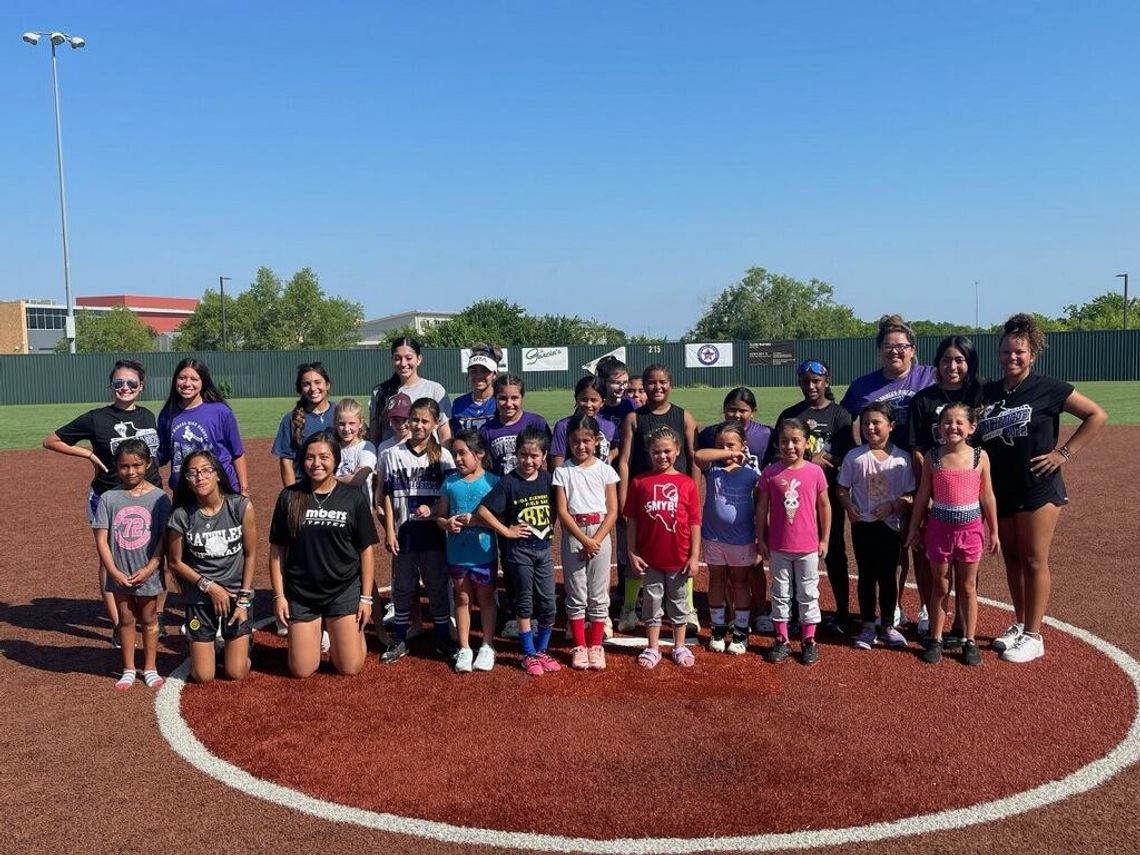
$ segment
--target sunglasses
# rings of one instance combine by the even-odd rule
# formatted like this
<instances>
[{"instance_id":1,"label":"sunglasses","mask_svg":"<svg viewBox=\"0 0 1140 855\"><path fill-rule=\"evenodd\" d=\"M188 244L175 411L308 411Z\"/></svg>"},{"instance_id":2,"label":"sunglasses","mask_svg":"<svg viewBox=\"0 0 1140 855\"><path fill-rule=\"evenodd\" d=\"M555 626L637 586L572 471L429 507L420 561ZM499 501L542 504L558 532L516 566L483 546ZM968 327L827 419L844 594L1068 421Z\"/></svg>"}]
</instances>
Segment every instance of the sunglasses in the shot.
<instances>
[{"instance_id":1,"label":"sunglasses","mask_svg":"<svg viewBox=\"0 0 1140 855\"><path fill-rule=\"evenodd\" d=\"M297 366L297 370L300 372L315 371L320 371L323 367L323 363L319 361L308 363L303 363Z\"/></svg>"},{"instance_id":2,"label":"sunglasses","mask_svg":"<svg viewBox=\"0 0 1140 855\"><path fill-rule=\"evenodd\" d=\"M901 354L914 347L908 343L904 344L885 345L881 347L881 350L884 354L893 352Z\"/></svg>"},{"instance_id":3,"label":"sunglasses","mask_svg":"<svg viewBox=\"0 0 1140 855\"><path fill-rule=\"evenodd\" d=\"M122 378L116 378L111 381L111 388L115 390L120 390L125 387L131 390L137 390L141 385L139 380Z\"/></svg>"},{"instance_id":4,"label":"sunglasses","mask_svg":"<svg viewBox=\"0 0 1140 855\"><path fill-rule=\"evenodd\" d=\"M798 369L799 374L811 373L822 376L828 376L828 368L819 361L809 360L805 360L799 364Z\"/></svg>"}]
</instances>

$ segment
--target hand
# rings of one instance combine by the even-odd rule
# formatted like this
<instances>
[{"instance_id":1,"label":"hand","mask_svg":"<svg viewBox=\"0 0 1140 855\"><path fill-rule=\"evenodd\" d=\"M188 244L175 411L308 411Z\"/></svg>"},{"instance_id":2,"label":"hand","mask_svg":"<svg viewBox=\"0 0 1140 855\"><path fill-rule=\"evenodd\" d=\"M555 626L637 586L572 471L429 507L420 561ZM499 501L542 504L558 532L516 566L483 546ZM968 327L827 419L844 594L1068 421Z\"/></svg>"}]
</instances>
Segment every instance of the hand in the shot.
<instances>
[{"instance_id":1,"label":"hand","mask_svg":"<svg viewBox=\"0 0 1140 855\"><path fill-rule=\"evenodd\" d=\"M224 618L230 613L231 603L231 599L229 594L224 587L216 583L210 584L206 593L210 599L218 616Z\"/></svg>"},{"instance_id":2,"label":"hand","mask_svg":"<svg viewBox=\"0 0 1140 855\"><path fill-rule=\"evenodd\" d=\"M413 515L417 519L430 519L432 516L432 509L427 505L419 505L416 509Z\"/></svg>"},{"instance_id":3,"label":"hand","mask_svg":"<svg viewBox=\"0 0 1140 855\"><path fill-rule=\"evenodd\" d=\"M825 470L830 470L835 468L831 454L827 452L822 452L812 456L812 462L815 463Z\"/></svg>"},{"instance_id":4,"label":"hand","mask_svg":"<svg viewBox=\"0 0 1140 855\"><path fill-rule=\"evenodd\" d=\"M228 621L228 624L233 625L239 624L248 620L248 609L241 607L235 607Z\"/></svg>"},{"instance_id":5,"label":"hand","mask_svg":"<svg viewBox=\"0 0 1140 855\"><path fill-rule=\"evenodd\" d=\"M470 513L456 514L453 519L457 520L460 526L467 526L472 524L472 519L473 515Z\"/></svg>"},{"instance_id":6,"label":"hand","mask_svg":"<svg viewBox=\"0 0 1140 855\"><path fill-rule=\"evenodd\" d=\"M874 508L873 513L877 520L884 520L891 516L894 511L894 502L883 502Z\"/></svg>"},{"instance_id":7,"label":"hand","mask_svg":"<svg viewBox=\"0 0 1140 855\"><path fill-rule=\"evenodd\" d=\"M516 523L516 524L507 528L507 537L511 539L519 539L527 537L531 534L529 526L524 523Z\"/></svg>"},{"instance_id":8,"label":"hand","mask_svg":"<svg viewBox=\"0 0 1140 855\"><path fill-rule=\"evenodd\" d=\"M461 517L466 515L455 515L446 519L445 526L446 530L450 533L459 533L462 529L464 525L461 519Z\"/></svg>"},{"instance_id":9,"label":"hand","mask_svg":"<svg viewBox=\"0 0 1140 855\"><path fill-rule=\"evenodd\" d=\"M818 555L820 559L826 558L828 551L828 540L824 539L825 540L821 540L818 549Z\"/></svg>"},{"instance_id":10,"label":"hand","mask_svg":"<svg viewBox=\"0 0 1140 855\"><path fill-rule=\"evenodd\" d=\"M109 473L108 469L98 457L92 452L89 456L89 460L96 472L105 473Z\"/></svg>"},{"instance_id":11,"label":"hand","mask_svg":"<svg viewBox=\"0 0 1140 855\"><path fill-rule=\"evenodd\" d=\"M385 548L390 554L394 556L398 555L400 553L397 535L393 534L389 536L387 534L385 540Z\"/></svg>"},{"instance_id":12,"label":"hand","mask_svg":"<svg viewBox=\"0 0 1140 855\"><path fill-rule=\"evenodd\" d=\"M644 577L648 566L647 562L638 555L631 552L628 555L630 568L640 577Z\"/></svg>"},{"instance_id":13,"label":"hand","mask_svg":"<svg viewBox=\"0 0 1140 855\"><path fill-rule=\"evenodd\" d=\"M758 557L761 561L769 557L769 549L765 540L758 538L756 542Z\"/></svg>"},{"instance_id":14,"label":"hand","mask_svg":"<svg viewBox=\"0 0 1140 855\"><path fill-rule=\"evenodd\" d=\"M1044 454L1031 458L1030 464L1031 472L1038 477L1044 477L1052 474L1060 469L1062 465L1066 462L1066 458L1058 451L1055 449Z\"/></svg>"},{"instance_id":15,"label":"hand","mask_svg":"<svg viewBox=\"0 0 1140 855\"><path fill-rule=\"evenodd\" d=\"M850 522L855 522L859 521L859 514L854 506L848 506L845 511Z\"/></svg>"},{"instance_id":16,"label":"hand","mask_svg":"<svg viewBox=\"0 0 1140 855\"><path fill-rule=\"evenodd\" d=\"M600 550L600 545L598 541L588 537L580 542L582 547L579 551L579 555L586 558L591 558L597 555Z\"/></svg>"},{"instance_id":17,"label":"hand","mask_svg":"<svg viewBox=\"0 0 1140 855\"><path fill-rule=\"evenodd\" d=\"M133 585L128 576L120 571L116 568L108 568L108 575L120 586L125 587L129 587Z\"/></svg>"},{"instance_id":18,"label":"hand","mask_svg":"<svg viewBox=\"0 0 1140 855\"><path fill-rule=\"evenodd\" d=\"M357 616L357 622L359 630L363 632L367 624L371 617L372 611L372 604L361 601L358 603Z\"/></svg>"},{"instance_id":19,"label":"hand","mask_svg":"<svg viewBox=\"0 0 1140 855\"><path fill-rule=\"evenodd\" d=\"M274 614L278 622L287 625L290 616L287 598L283 596L275 596L274 601Z\"/></svg>"},{"instance_id":20,"label":"hand","mask_svg":"<svg viewBox=\"0 0 1140 855\"><path fill-rule=\"evenodd\" d=\"M131 587L142 585L152 576L155 571L156 567L150 566L148 570L146 566L127 577L127 582Z\"/></svg>"},{"instance_id":21,"label":"hand","mask_svg":"<svg viewBox=\"0 0 1140 855\"><path fill-rule=\"evenodd\" d=\"M697 574L699 567L699 557L694 556L689 559L685 566L685 573L690 578L694 578Z\"/></svg>"},{"instance_id":22,"label":"hand","mask_svg":"<svg viewBox=\"0 0 1140 855\"><path fill-rule=\"evenodd\" d=\"M996 534L991 537L988 549L989 554L993 555L999 553L1001 547L999 538Z\"/></svg>"},{"instance_id":23,"label":"hand","mask_svg":"<svg viewBox=\"0 0 1140 855\"><path fill-rule=\"evenodd\" d=\"M908 531L904 546L908 549L913 549L919 546L919 532L913 525Z\"/></svg>"}]
</instances>

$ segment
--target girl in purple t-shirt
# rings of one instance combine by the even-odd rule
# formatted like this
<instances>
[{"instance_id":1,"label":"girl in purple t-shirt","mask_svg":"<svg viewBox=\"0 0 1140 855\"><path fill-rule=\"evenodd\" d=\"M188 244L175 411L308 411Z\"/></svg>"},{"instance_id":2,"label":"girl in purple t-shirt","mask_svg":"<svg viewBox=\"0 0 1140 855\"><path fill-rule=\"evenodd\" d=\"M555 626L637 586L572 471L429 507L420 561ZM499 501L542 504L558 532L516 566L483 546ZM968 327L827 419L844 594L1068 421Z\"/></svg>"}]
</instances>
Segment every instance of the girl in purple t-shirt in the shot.
<instances>
[{"instance_id":1,"label":"girl in purple t-shirt","mask_svg":"<svg viewBox=\"0 0 1140 855\"><path fill-rule=\"evenodd\" d=\"M818 661L818 647L815 640L815 630L821 619L818 597L819 561L827 555L831 511L825 474L821 467L804 459L810 431L800 419L784 419L777 427L777 442L780 460L762 470L759 485L757 548L769 560L772 582L773 616L777 640L766 656L770 662L777 663L786 659L790 651L788 629L791 614L790 599L793 574L802 630L801 660L806 666Z\"/></svg>"},{"instance_id":2,"label":"girl in purple t-shirt","mask_svg":"<svg viewBox=\"0 0 1140 855\"><path fill-rule=\"evenodd\" d=\"M496 401L496 415L478 429L491 461L491 472L501 477L513 471L516 465L516 444L519 433L528 426L533 426L551 436L550 424L541 416L524 410L525 385L522 379L512 374L504 374L496 377L493 387Z\"/></svg>"}]
</instances>

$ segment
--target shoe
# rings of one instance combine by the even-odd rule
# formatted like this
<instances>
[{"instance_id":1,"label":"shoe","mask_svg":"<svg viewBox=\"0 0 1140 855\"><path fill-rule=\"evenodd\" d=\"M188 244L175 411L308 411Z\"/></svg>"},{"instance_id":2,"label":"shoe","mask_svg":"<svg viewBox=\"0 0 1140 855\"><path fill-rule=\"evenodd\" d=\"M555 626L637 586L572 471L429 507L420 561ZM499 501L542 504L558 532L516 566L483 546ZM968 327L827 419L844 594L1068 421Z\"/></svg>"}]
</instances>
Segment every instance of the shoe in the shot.
<instances>
[{"instance_id":1,"label":"shoe","mask_svg":"<svg viewBox=\"0 0 1140 855\"><path fill-rule=\"evenodd\" d=\"M623 608L619 616L619 621L617 627L617 632L622 633L630 633L636 631L638 624L638 617L634 608Z\"/></svg>"},{"instance_id":2,"label":"shoe","mask_svg":"<svg viewBox=\"0 0 1140 855\"><path fill-rule=\"evenodd\" d=\"M979 649L974 640L970 639L965 641L962 646L962 660L964 664L971 666L980 666L982 663L982 657Z\"/></svg>"},{"instance_id":3,"label":"shoe","mask_svg":"<svg viewBox=\"0 0 1140 855\"><path fill-rule=\"evenodd\" d=\"M576 670L587 670L590 666L590 662L587 648L583 646L577 646L572 649L571 654L571 667Z\"/></svg>"},{"instance_id":4,"label":"shoe","mask_svg":"<svg viewBox=\"0 0 1140 855\"><path fill-rule=\"evenodd\" d=\"M521 666L528 675L536 677L543 675L544 671L542 665L539 661L537 656L531 656L527 655L522 658Z\"/></svg>"},{"instance_id":5,"label":"shoe","mask_svg":"<svg viewBox=\"0 0 1140 855\"><path fill-rule=\"evenodd\" d=\"M692 652L686 647L674 647L671 655L672 661L677 665L686 668L692 667L695 663L695 658Z\"/></svg>"},{"instance_id":6,"label":"shoe","mask_svg":"<svg viewBox=\"0 0 1140 855\"><path fill-rule=\"evenodd\" d=\"M878 640L874 626L865 627L855 639L853 644L856 648L868 650L872 649Z\"/></svg>"},{"instance_id":7,"label":"shoe","mask_svg":"<svg viewBox=\"0 0 1140 855\"><path fill-rule=\"evenodd\" d=\"M819 659L818 645L814 638L810 638L803 641L801 648L801 662L805 665L811 665L816 663Z\"/></svg>"},{"instance_id":8,"label":"shoe","mask_svg":"<svg viewBox=\"0 0 1140 855\"><path fill-rule=\"evenodd\" d=\"M770 615L758 615L753 622L753 628L758 633L769 633L774 632L774 625Z\"/></svg>"},{"instance_id":9,"label":"shoe","mask_svg":"<svg viewBox=\"0 0 1140 855\"><path fill-rule=\"evenodd\" d=\"M1044 645L1041 636L1023 632L1015 642L1003 652L1000 658L1005 661L1013 663L1025 663L1044 656Z\"/></svg>"},{"instance_id":10,"label":"shoe","mask_svg":"<svg viewBox=\"0 0 1140 855\"><path fill-rule=\"evenodd\" d=\"M712 628L708 648L710 651L720 653L725 651L726 647L726 627L720 626L716 626Z\"/></svg>"},{"instance_id":11,"label":"shoe","mask_svg":"<svg viewBox=\"0 0 1140 855\"><path fill-rule=\"evenodd\" d=\"M845 636L847 633L846 621L840 619L835 616L828 616L822 623L820 628L823 633L832 636Z\"/></svg>"},{"instance_id":12,"label":"shoe","mask_svg":"<svg viewBox=\"0 0 1140 855\"><path fill-rule=\"evenodd\" d=\"M930 623L927 608L924 606L918 611L916 629L920 635L929 632Z\"/></svg>"},{"instance_id":13,"label":"shoe","mask_svg":"<svg viewBox=\"0 0 1140 855\"><path fill-rule=\"evenodd\" d=\"M543 671L548 672L557 672L563 669L560 663L559 663L545 651L541 651L534 657L538 662Z\"/></svg>"},{"instance_id":14,"label":"shoe","mask_svg":"<svg viewBox=\"0 0 1140 855\"><path fill-rule=\"evenodd\" d=\"M994 650L1004 651L1011 647L1024 632L1024 625L1020 623L1013 623L996 638L992 641L991 646Z\"/></svg>"},{"instance_id":15,"label":"shoe","mask_svg":"<svg viewBox=\"0 0 1140 855\"><path fill-rule=\"evenodd\" d=\"M322 630L320 644L320 649L322 653L328 653L331 648L331 640L327 630Z\"/></svg>"},{"instance_id":16,"label":"shoe","mask_svg":"<svg viewBox=\"0 0 1140 855\"><path fill-rule=\"evenodd\" d=\"M943 649L943 643L942 639L931 638L928 642L925 650L922 656L923 661L929 664L937 664L941 662Z\"/></svg>"},{"instance_id":17,"label":"shoe","mask_svg":"<svg viewBox=\"0 0 1140 855\"><path fill-rule=\"evenodd\" d=\"M700 623L695 613L689 615L686 631L686 637L695 641L698 638L700 630Z\"/></svg>"},{"instance_id":18,"label":"shoe","mask_svg":"<svg viewBox=\"0 0 1140 855\"><path fill-rule=\"evenodd\" d=\"M903 648L907 646L907 640L898 629L894 627L889 627L884 631L883 636L888 646L895 648Z\"/></svg>"},{"instance_id":19,"label":"shoe","mask_svg":"<svg viewBox=\"0 0 1140 855\"><path fill-rule=\"evenodd\" d=\"M780 663L786 659L790 652L790 646L787 639L777 638L773 646L767 651L766 656L767 661L774 664Z\"/></svg>"},{"instance_id":20,"label":"shoe","mask_svg":"<svg viewBox=\"0 0 1140 855\"><path fill-rule=\"evenodd\" d=\"M452 660L457 656L460 649L456 643L449 638L438 638L435 643L434 648L437 654L445 659Z\"/></svg>"},{"instance_id":21,"label":"shoe","mask_svg":"<svg viewBox=\"0 0 1140 855\"><path fill-rule=\"evenodd\" d=\"M458 673L470 673L473 669L473 662L474 656L472 650L468 647L460 649L455 659L454 670Z\"/></svg>"},{"instance_id":22,"label":"shoe","mask_svg":"<svg viewBox=\"0 0 1140 855\"><path fill-rule=\"evenodd\" d=\"M386 605L383 615L381 623L386 625L394 622L395 618L395 610L394 603L390 602Z\"/></svg>"},{"instance_id":23,"label":"shoe","mask_svg":"<svg viewBox=\"0 0 1140 855\"><path fill-rule=\"evenodd\" d=\"M474 661L474 669L478 671L491 671L495 665L496 654L492 646L488 644L482 644L479 649Z\"/></svg>"},{"instance_id":24,"label":"shoe","mask_svg":"<svg viewBox=\"0 0 1140 855\"><path fill-rule=\"evenodd\" d=\"M284 637L288 635L288 624L284 623L278 619L275 618L275 629L278 636Z\"/></svg>"},{"instance_id":25,"label":"shoe","mask_svg":"<svg viewBox=\"0 0 1140 855\"><path fill-rule=\"evenodd\" d=\"M614 626L611 618L608 614L604 619L603 639L607 640L612 638L614 634Z\"/></svg>"},{"instance_id":26,"label":"shoe","mask_svg":"<svg viewBox=\"0 0 1140 855\"><path fill-rule=\"evenodd\" d=\"M407 644L403 641L393 640L392 644L380 655L380 662L383 664L393 664L408 654Z\"/></svg>"},{"instance_id":27,"label":"shoe","mask_svg":"<svg viewBox=\"0 0 1140 855\"><path fill-rule=\"evenodd\" d=\"M900 604L896 606L894 613L894 627L902 627L906 625L908 621L905 613Z\"/></svg>"},{"instance_id":28,"label":"shoe","mask_svg":"<svg viewBox=\"0 0 1140 855\"><path fill-rule=\"evenodd\" d=\"M120 629L118 625L114 625L112 630L111 645L114 649L121 649L122 645L120 633Z\"/></svg>"},{"instance_id":29,"label":"shoe","mask_svg":"<svg viewBox=\"0 0 1140 855\"><path fill-rule=\"evenodd\" d=\"M588 648L588 666L590 670L606 670L606 655L603 647L599 645Z\"/></svg>"},{"instance_id":30,"label":"shoe","mask_svg":"<svg viewBox=\"0 0 1140 855\"><path fill-rule=\"evenodd\" d=\"M954 626L943 638L943 645L944 651L957 650L962 647L964 640L964 630L960 627Z\"/></svg>"},{"instance_id":31,"label":"shoe","mask_svg":"<svg viewBox=\"0 0 1140 855\"><path fill-rule=\"evenodd\" d=\"M742 655L746 652L748 639L748 634L744 629L734 626L732 634L732 641L728 644L727 653L735 655Z\"/></svg>"},{"instance_id":32,"label":"shoe","mask_svg":"<svg viewBox=\"0 0 1140 855\"><path fill-rule=\"evenodd\" d=\"M502 632L502 636L507 639L519 639L519 632L518 621L512 618L504 622Z\"/></svg>"}]
</instances>

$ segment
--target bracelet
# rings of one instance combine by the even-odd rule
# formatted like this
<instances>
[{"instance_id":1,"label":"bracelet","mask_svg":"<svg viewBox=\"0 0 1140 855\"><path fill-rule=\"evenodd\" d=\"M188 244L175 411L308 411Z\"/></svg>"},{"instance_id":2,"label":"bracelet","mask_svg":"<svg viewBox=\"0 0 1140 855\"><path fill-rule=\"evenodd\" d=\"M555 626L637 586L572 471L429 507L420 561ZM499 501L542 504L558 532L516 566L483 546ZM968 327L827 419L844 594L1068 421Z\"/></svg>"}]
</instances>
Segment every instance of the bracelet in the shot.
<instances>
[{"instance_id":1,"label":"bracelet","mask_svg":"<svg viewBox=\"0 0 1140 855\"><path fill-rule=\"evenodd\" d=\"M244 609L248 611L251 605L248 600L244 600L239 598L236 603L236 608Z\"/></svg>"},{"instance_id":2,"label":"bracelet","mask_svg":"<svg viewBox=\"0 0 1140 855\"><path fill-rule=\"evenodd\" d=\"M1067 463L1071 459L1072 453L1066 444L1054 450L1056 450Z\"/></svg>"},{"instance_id":3,"label":"bracelet","mask_svg":"<svg viewBox=\"0 0 1140 855\"><path fill-rule=\"evenodd\" d=\"M238 594L239 597L245 597L252 601L255 596L255 591L252 589L239 589Z\"/></svg>"},{"instance_id":4,"label":"bracelet","mask_svg":"<svg viewBox=\"0 0 1140 855\"><path fill-rule=\"evenodd\" d=\"M198 581L197 585L199 589L202 593L208 593L209 588L212 583L212 581L204 577L200 577Z\"/></svg>"},{"instance_id":5,"label":"bracelet","mask_svg":"<svg viewBox=\"0 0 1140 855\"><path fill-rule=\"evenodd\" d=\"M361 603L366 603L364 604L372 605L375 599L371 596L363 596L363 595L359 598Z\"/></svg>"},{"instance_id":6,"label":"bracelet","mask_svg":"<svg viewBox=\"0 0 1140 855\"><path fill-rule=\"evenodd\" d=\"M275 592L274 597L275 602L276 600L281 598L285 598L285 595L282 593L276 593Z\"/></svg>"}]
</instances>

